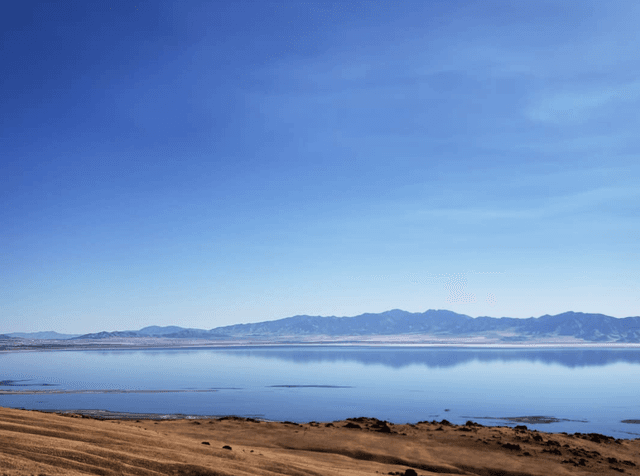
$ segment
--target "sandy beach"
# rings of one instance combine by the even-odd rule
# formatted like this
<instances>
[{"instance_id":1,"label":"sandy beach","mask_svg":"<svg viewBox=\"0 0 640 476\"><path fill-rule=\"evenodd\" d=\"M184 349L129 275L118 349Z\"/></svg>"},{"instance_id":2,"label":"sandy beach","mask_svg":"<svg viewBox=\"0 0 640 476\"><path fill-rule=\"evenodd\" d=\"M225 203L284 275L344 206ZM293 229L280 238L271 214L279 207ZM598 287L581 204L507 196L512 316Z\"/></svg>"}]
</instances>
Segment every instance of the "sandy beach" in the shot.
<instances>
[{"instance_id":1,"label":"sandy beach","mask_svg":"<svg viewBox=\"0 0 640 476\"><path fill-rule=\"evenodd\" d=\"M417 475L447 474L520 476L531 475L596 474L640 474L640 440L620 440L596 434L553 434L527 430L524 425L515 428L501 427L484 427L472 422L462 426L449 425L447 421L397 425L370 418L358 418L327 423L308 423L270 422L230 417L215 419L126 419L106 420L78 414L59 414L0 408L0 475L52 475L56 474L147 475L169 474L176 475L372 475L376 474Z\"/></svg>"}]
</instances>

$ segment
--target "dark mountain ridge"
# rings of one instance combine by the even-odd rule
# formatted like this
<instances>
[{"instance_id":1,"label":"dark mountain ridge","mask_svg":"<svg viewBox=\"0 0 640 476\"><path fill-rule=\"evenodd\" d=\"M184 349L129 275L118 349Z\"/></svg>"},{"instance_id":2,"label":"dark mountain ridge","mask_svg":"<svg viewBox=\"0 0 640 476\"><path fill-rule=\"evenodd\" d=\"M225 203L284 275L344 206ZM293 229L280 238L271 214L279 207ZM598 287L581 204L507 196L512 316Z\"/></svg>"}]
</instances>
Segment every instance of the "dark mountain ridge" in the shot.
<instances>
[{"instance_id":1,"label":"dark mountain ridge","mask_svg":"<svg viewBox=\"0 0 640 476\"><path fill-rule=\"evenodd\" d=\"M396 309L379 313L367 313L351 317L328 317L301 315L270 321L226 326L207 330L170 326L166 327L150 326L137 331L126 331L104 332L83 335L72 339L92 339L150 337L181 339L211 339L230 340L244 338L254 338L265 339L286 337L299 338L314 336L355 336L430 335L443 338L450 337L497 336L506 341L526 341L531 339L559 337L579 339L590 342L640 343L640 317L615 318L601 314L573 312L522 319L505 317L497 318L485 316L475 318L445 310L429 310L422 313L414 313Z\"/></svg>"}]
</instances>

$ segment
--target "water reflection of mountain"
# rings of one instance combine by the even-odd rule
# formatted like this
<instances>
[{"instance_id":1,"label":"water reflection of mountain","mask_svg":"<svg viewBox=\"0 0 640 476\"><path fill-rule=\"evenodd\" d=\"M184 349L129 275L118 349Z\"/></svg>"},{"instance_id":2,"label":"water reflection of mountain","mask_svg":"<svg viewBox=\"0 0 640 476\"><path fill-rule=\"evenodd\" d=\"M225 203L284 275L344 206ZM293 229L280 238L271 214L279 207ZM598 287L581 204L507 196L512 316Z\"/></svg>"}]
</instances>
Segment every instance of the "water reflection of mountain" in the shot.
<instances>
[{"instance_id":1,"label":"water reflection of mountain","mask_svg":"<svg viewBox=\"0 0 640 476\"><path fill-rule=\"evenodd\" d=\"M583 349L579 350L567 349L560 350L556 349L527 350L513 349L422 349L380 348L376 349L354 348L339 348L305 349L295 348L265 349L237 349L220 351L231 355L262 358L298 363L328 363L353 362L369 365L382 365L394 368L398 368L414 365L422 365L433 368L442 368L453 367L474 361L485 362L528 362L560 365L571 368L609 365L616 363L625 363L640 364L640 352L636 350L613 349L609 350L593 349Z\"/></svg>"}]
</instances>

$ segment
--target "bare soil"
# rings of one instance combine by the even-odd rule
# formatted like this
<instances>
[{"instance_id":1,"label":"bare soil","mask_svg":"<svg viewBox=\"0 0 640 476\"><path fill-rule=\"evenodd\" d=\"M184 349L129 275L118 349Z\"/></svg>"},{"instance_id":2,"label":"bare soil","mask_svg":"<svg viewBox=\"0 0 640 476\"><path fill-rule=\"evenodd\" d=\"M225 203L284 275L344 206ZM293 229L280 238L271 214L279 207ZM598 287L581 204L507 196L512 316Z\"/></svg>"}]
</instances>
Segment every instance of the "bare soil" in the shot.
<instances>
[{"instance_id":1,"label":"bare soil","mask_svg":"<svg viewBox=\"0 0 640 476\"><path fill-rule=\"evenodd\" d=\"M86 474L109 475L280 475L303 476L328 475L438 475L449 474L506 476L583 474L598 475L640 474L640 440L619 440L599 434L555 434L531 431L521 424L518 428L486 427L470 422L463 426L450 425L447 421L397 425L370 418L356 418L328 423L268 422L234 417L192 420L102 420L79 414L59 414L0 408L0 475L67 475Z\"/></svg>"}]
</instances>

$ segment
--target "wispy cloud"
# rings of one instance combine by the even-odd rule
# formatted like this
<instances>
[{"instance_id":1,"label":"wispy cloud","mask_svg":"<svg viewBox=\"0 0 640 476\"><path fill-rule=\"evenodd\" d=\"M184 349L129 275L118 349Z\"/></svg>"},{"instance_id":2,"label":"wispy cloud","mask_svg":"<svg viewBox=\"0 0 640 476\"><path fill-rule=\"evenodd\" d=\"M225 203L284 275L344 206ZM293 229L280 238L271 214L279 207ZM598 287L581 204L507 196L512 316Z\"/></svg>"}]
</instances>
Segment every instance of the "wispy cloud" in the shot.
<instances>
[{"instance_id":1,"label":"wispy cloud","mask_svg":"<svg viewBox=\"0 0 640 476\"><path fill-rule=\"evenodd\" d=\"M494 203L490 206L452 207L429 208L414 210L404 217L409 220L418 220L438 218L452 219L460 222L475 223L490 220L521 220L525 221L536 220L572 215L583 211L597 212L600 205L614 206L621 205L635 204L640 198L640 190L632 187L619 188L611 187L604 187L586 191L537 199L538 205L532 206L514 206L507 202L498 205Z\"/></svg>"},{"instance_id":2,"label":"wispy cloud","mask_svg":"<svg viewBox=\"0 0 640 476\"><path fill-rule=\"evenodd\" d=\"M577 92L563 92L553 93L536 101L525 113L533 121L558 123L577 123L586 121L600 113L611 103L622 103L627 106L640 101L640 82L635 81L615 88L588 89Z\"/></svg>"}]
</instances>

